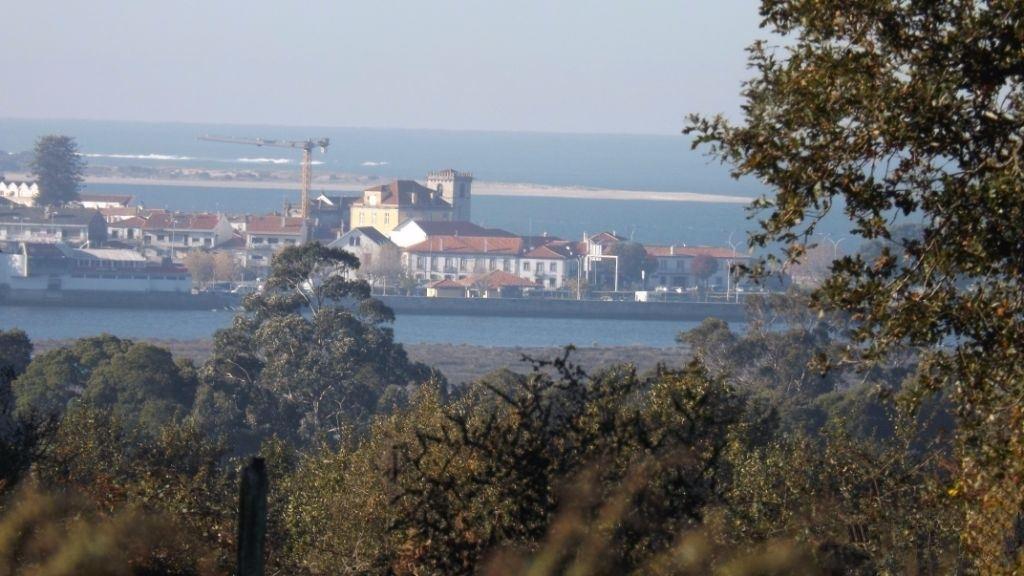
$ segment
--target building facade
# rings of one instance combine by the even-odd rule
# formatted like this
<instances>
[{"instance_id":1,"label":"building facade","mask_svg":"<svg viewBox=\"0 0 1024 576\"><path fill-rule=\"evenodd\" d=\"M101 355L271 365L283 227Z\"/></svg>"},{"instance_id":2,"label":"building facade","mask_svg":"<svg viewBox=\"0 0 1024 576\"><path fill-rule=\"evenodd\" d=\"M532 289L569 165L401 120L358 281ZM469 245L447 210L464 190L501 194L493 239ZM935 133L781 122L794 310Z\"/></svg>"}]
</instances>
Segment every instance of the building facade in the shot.
<instances>
[{"instance_id":1,"label":"building facade","mask_svg":"<svg viewBox=\"0 0 1024 576\"><path fill-rule=\"evenodd\" d=\"M107 227L102 215L96 210L81 208L71 208L49 209L20 206L0 208L0 241L16 241L50 243L66 243L78 246L101 246L107 239Z\"/></svg>"},{"instance_id":2,"label":"building facade","mask_svg":"<svg viewBox=\"0 0 1024 576\"><path fill-rule=\"evenodd\" d=\"M472 188L473 177L471 173L458 171L451 169L428 172L426 187L434 191L436 195L452 206L453 212L452 220L470 222L472 214L471 212Z\"/></svg>"}]
</instances>

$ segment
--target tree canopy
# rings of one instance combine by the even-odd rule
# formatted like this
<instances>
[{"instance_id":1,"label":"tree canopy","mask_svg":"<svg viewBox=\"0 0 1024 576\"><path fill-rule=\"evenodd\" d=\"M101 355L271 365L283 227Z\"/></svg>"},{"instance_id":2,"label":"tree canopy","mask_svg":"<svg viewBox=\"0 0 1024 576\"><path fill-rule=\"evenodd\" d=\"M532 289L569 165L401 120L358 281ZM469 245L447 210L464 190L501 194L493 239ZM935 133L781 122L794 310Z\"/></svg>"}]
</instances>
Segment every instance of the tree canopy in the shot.
<instances>
[{"instance_id":1,"label":"tree canopy","mask_svg":"<svg viewBox=\"0 0 1024 576\"><path fill-rule=\"evenodd\" d=\"M813 298L817 307L847 310L855 321L849 357L870 362L906 347L922 349L922 367L910 396L918 398L939 391L950 395L957 407L961 476L953 492L966 499L970 520L967 544L995 570L1005 570L1020 553L1021 545L1003 546L1004 536L1020 525L1024 504L1020 479L1024 474L1024 364L1020 360L1020 342L1024 341L1024 298L1020 241L1024 232L1024 4L1018 1L873 2L766 0L760 5L764 23L780 40L756 42L749 51L754 77L744 85L743 122L734 125L722 117L693 117L685 131L695 136L694 142L733 167L735 176L755 176L772 190L755 205L761 227L749 238L755 247L781 242L786 252L774 262L801 259L823 215L841 209L851 221L854 235L884 241L880 251L843 256ZM909 218L921 222L920 235L895 235L896 226ZM772 258L754 272L771 269Z\"/></svg>"},{"instance_id":2,"label":"tree canopy","mask_svg":"<svg viewBox=\"0 0 1024 576\"><path fill-rule=\"evenodd\" d=\"M29 168L38 181L39 191L36 203L43 206L60 206L78 200L80 191L83 187L85 162L78 153L78 145L73 137L58 135L47 135L37 139L34 152Z\"/></svg>"},{"instance_id":3,"label":"tree canopy","mask_svg":"<svg viewBox=\"0 0 1024 576\"><path fill-rule=\"evenodd\" d=\"M428 367L409 361L402 346L394 343L391 327L392 311L370 296L369 286L363 281L350 279L349 271L358 268L359 260L351 253L310 242L300 247L289 247L276 254L263 292L246 297L243 312L236 316L233 326L215 334L213 355L203 370L203 383L196 409L202 420L215 428L226 426L234 430L248 429L253 438L290 433L308 439L338 439L349 422L365 422L375 412L382 393L391 385L400 389L433 377Z\"/></svg>"}]
</instances>

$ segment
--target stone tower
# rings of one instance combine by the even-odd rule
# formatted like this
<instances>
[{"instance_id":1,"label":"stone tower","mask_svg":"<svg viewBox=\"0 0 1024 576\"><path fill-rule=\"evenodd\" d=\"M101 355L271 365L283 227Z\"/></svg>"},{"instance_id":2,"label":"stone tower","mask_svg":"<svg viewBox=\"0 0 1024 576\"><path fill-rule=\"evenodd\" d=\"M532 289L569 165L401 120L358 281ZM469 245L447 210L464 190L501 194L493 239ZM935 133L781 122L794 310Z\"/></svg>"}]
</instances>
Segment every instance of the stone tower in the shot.
<instances>
[{"instance_id":1,"label":"stone tower","mask_svg":"<svg viewBox=\"0 0 1024 576\"><path fill-rule=\"evenodd\" d=\"M453 221L471 221L471 188L473 177L470 173L448 169L428 173L426 186L435 192L437 196L453 206Z\"/></svg>"}]
</instances>

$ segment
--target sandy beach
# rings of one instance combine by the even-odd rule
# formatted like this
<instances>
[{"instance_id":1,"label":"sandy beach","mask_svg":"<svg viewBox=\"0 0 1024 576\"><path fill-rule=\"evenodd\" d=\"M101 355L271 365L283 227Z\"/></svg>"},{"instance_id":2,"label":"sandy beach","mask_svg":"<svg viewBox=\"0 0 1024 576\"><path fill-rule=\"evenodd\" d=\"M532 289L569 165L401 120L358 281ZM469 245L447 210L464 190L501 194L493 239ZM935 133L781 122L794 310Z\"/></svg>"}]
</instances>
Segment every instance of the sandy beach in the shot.
<instances>
[{"instance_id":1,"label":"sandy beach","mask_svg":"<svg viewBox=\"0 0 1024 576\"><path fill-rule=\"evenodd\" d=\"M649 201L748 204L752 201L752 197L707 194L702 193L647 191L565 186L552 186L535 184L476 181L473 186L473 194L481 196L502 196L616 200L640 200ZM85 183L99 185L103 184L227 188L280 189L298 189L298 183L285 180L203 179L185 178L179 179L88 176ZM338 192L355 192L367 186L366 180L346 180L316 181L313 186L315 191Z\"/></svg>"}]
</instances>

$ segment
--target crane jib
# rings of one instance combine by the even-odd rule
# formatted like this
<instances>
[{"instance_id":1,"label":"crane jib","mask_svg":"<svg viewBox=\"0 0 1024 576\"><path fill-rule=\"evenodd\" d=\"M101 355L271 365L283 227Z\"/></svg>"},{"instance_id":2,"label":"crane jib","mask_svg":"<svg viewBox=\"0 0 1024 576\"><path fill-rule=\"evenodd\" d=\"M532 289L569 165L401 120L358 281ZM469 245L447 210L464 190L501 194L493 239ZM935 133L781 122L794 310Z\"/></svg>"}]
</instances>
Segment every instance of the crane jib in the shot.
<instances>
[{"instance_id":1,"label":"crane jib","mask_svg":"<svg viewBox=\"0 0 1024 576\"><path fill-rule=\"evenodd\" d=\"M248 138L208 135L198 136L198 140L235 144L289 148L303 150L301 182L301 199L300 203L301 215L303 219L308 218L309 196L312 180L312 150L319 147L322 153L326 153L326 150L330 143L329 138L313 139L302 141L276 140L257 138Z\"/></svg>"}]
</instances>

